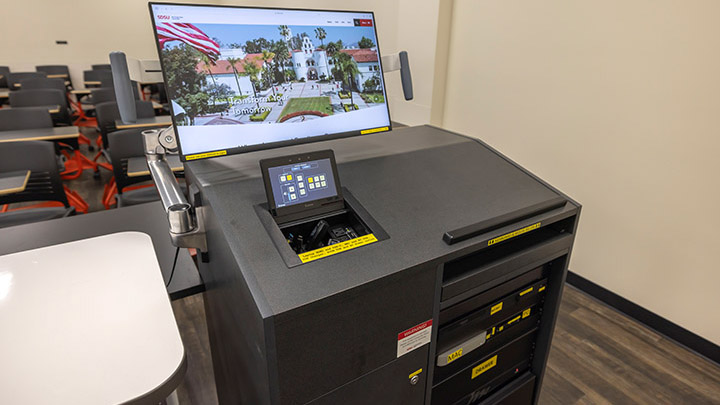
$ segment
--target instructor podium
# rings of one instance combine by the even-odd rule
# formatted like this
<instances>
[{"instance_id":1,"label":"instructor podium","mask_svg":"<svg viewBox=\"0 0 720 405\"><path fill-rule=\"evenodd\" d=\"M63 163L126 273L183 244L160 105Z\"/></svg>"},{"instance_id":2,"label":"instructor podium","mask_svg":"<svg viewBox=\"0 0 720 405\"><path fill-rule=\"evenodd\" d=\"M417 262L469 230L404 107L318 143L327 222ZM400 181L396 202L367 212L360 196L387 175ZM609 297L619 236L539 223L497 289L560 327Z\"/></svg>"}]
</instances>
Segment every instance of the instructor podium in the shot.
<instances>
[{"instance_id":1,"label":"instructor podium","mask_svg":"<svg viewBox=\"0 0 720 405\"><path fill-rule=\"evenodd\" d=\"M292 64L297 80L288 84L283 75L262 94L238 94L220 115L193 122L173 106L173 130L143 132L148 168L158 188L168 219L171 239L176 246L196 248L206 291L205 306L219 403L237 405L334 404L534 404L539 396L580 211L577 203L478 140L429 126L391 129L382 73L399 67L407 100L413 96L407 54L400 54L393 65L380 56L373 12L325 11L149 3L169 98L196 97L208 88L188 89L176 80L189 72L173 61L174 55L188 51L180 31L194 37L195 50L223 61L223 52L213 35L227 43L251 43L259 33L292 44ZM120 103L132 108L127 60L121 54L111 55ZM175 181L165 155L180 151L189 192L187 198ZM293 42L291 33L303 33L311 26L338 45L332 53L306 35ZM132 111L120 110L124 121L134 121ZM344 46L358 40L369 46L362 49ZM258 56L243 55L247 63L260 63ZM218 30L218 24L232 24L234 29ZM371 87L376 94L358 93Z\"/></svg>"},{"instance_id":2,"label":"instructor podium","mask_svg":"<svg viewBox=\"0 0 720 405\"><path fill-rule=\"evenodd\" d=\"M578 204L482 142L430 126L397 129L391 132L285 148L282 152L301 153L321 149L334 149L341 182L375 233L385 235L376 242L298 265L287 264L287 243L282 240L269 212L262 207L266 197L257 161L277 155L277 151L261 151L219 159L185 163L193 206L201 208L208 249L199 268L206 285L206 311L218 396L222 404L535 404L539 395L580 211Z\"/></svg>"}]
</instances>

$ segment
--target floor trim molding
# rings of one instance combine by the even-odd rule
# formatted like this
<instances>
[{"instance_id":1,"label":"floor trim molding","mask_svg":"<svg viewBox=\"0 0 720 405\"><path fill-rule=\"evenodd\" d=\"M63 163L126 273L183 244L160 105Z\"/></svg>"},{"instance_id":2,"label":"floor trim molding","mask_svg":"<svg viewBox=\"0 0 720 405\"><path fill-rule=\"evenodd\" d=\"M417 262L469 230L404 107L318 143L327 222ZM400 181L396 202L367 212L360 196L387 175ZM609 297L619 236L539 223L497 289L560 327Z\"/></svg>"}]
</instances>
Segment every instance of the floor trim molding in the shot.
<instances>
[{"instance_id":1,"label":"floor trim molding","mask_svg":"<svg viewBox=\"0 0 720 405\"><path fill-rule=\"evenodd\" d=\"M713 362L720 365L720 347L706 339L636 304L614 293L571 271L567 271L567 283L573 286L630 317L670 339L691 350Z\"/></svg>"}]
</instances>

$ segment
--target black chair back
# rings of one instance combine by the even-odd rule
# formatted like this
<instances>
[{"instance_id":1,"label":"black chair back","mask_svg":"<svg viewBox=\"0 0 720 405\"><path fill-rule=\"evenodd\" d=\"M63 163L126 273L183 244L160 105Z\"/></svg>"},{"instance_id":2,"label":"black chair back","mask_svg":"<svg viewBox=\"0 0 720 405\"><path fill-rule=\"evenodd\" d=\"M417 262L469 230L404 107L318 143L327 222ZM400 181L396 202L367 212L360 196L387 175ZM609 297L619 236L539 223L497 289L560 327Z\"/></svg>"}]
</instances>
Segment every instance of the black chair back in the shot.
<instances>
[{"instance_id":1,"label":"black chair back","mask_svg":"<svg viewBox=\"0 0 720 405\"><path fill-rule=\"evenodd\" d=\"M124 188L134 184L152 180L150 175L145 176L129 177L127 175L128 159L134 157L144 157L144 146L141 132L145 129L136 129L118 130L107 135L112 146L108 151L112 162L114 177L117 185L118 193L121 194Z\"/></svg>"},{"instance_id":2,"label":"black chair back","mask_svg":"<svg viewBox=\"0 0 720 405\"><path fill-rule=\"evenodd\" d=\"M85 82L98 82L100 83L99 87L113 87L112 71L108 70L86 70L83 74Z\"/></svg>"},{"instance_id":3,"label":"black chair back","mask_svg":"<svg viewBox=\"0 0 720 405\"><path fill-rule=\"evenodd\" d=\"M24 79L20 81L22 90L50 89L61 90L64 94L67 90L63 79L59 78L36 78L32 79Z\"/></svg>"},{"instance_id":4,"label":"black chair back","mask_svg":"<svg viewBox=\"0 0 720 405\"><path fill-rule=\"evenodd\" d=\"M42 72L19 72L15 73L9 73L8 82L8 86L10 89L14 89L17 87L15 85L20 83L22 80L36 78L46 78L46 73Z\"/></svg>"},{"instance_id":5,"label":"black chair back","mask_svg":"<svg viewBox=\"0 0 720 405\"><path fill-rule=\"evenodd\" d=\"M109 101L117 102L115 91L113 87L104 87L100 88L95 88L91 90L91 100L93 104L97 104ZM137 89L137 86L133 86L133 92L136 100L140 100L139 93Z\"/></svg>"},{"instance_id":6,"label":"black chair back","mask_svg":"<svg viewBox=\"0 0 720 405\"><path fill-rule=\"evenodd\" d=\"M66 208L70 206L63 187L55 155L55 148L52 142L37 141L9 142L0 147L0 172L8 172L26 170L32 171L24 191L16 193L0 196L0 205L20 202L37 201L57 201L62 203Z\"/></svg>"},{"instance_id":7,"label":"black chair back","mask_svg":"<svg viewBox=\"0 0 720 405\"><path fill-rule=\"evenodd\" d=\"M0 76L0 88L7 88L9 87L8 80L10 72L10 71L9 67L5 66L0 66Z\"/></svg>"},{"instance_id":8,"label":"black chair back","mask_svg":"<svg viewBox=\"0 0 720 405\"><path fill-rule=\"evenodd\" d=\"M67 65L41 65L36 67L36 72L43 72L49 75L64 75L62 79L64 84L68 80L68 85L72 88L70 73L69 69Z\"/></svg>"},{"instance_id":9,"label":"black chair back","mask_svg":"<svg viewBox=\"0 0 720 405\"><path fill-rule=\"evenodd\" d=\"M115 121L121 119L117 103L115 102L105 102L103 103L95 104L96 117L102 138L104 148L110 148L110 141L108 137L108 134L116 130ZM137 118L151 118L155 117L152 102L148 101L136 101Z\"/></svg>"},{"instance_id":10,"label":"black chair back","mask_svg":"<svg viewBox=\"0 0 720 405\"><path fill-rule=\"evenodd\" d=\"M96 88L91 90L91 99L93 104L98 104L106 102L116 102L116 100L114 88L108 87L104 87L102 88Z\"/></svg>"},{"instance_id":11,"label":"black chair back","mask_svg":"<svg viewBox=\"0 0 720 405\"><path fill-rule=\"evenodd\" d=\"M36 67L36 72L43 72L49 75L67 75L68 79L70 77L70 73L67 65L41 65Z\"/></svg>"},{"instance_id":12,"label":"black chair back","mask_svg":"<svg viewBox=\"0 0 720 405\"><path fill-rule=\"evenodd\" d=\"M59 112L54 115L57 122L68 125L72 124L66 95L63 91L55 89L42 89L24 90L11 92L9 96L9 100L11 107L28 107L51 106L59 106Z\"/></svg>"},{"instance_id":13,"label":"black chair back","mask_svg":"<svg viewBox=\"0 0 720 405\"><path fill-rule=\"evenodd\" d=\"M90 66L92 70L111 70L111 65L109 64L94 64Z\"/></svg>"},{"instance_id":14,"label":"black chair back","mask_svg":"<svg viewBox=\"0 0 720 405\"><path fill-rule=\"evenodd\" d=\"M46 109L38 108L5 108L0 110L0 131L20 130L40 128L51 128L53 125L52 119L50 114ZM1 149L3 148L8 144L4 144Z\"/></svg>"}]
</instances>

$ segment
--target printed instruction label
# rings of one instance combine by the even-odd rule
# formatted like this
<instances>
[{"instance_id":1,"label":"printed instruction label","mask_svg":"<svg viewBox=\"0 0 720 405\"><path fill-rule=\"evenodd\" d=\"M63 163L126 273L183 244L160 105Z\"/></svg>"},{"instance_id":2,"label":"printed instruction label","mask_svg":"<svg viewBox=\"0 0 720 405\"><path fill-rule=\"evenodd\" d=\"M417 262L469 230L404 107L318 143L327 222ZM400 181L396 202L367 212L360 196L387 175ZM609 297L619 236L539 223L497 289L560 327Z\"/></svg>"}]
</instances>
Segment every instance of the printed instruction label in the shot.
<instances>
[{"instance_id":1,"label":"printed instruction label","mask_svg":"<svg viewBox=\"0 0 720 405\"><path fill-rule=\"evenodd\" d=\"M363 236L356 238L347 241L306 252L298 255L301 261L305 263L356 248L365 245L372 243L377 242L377 238L372 234L368 234Z\"/></svg>"},{"instance_id":2,"label":"printed instruction label","mask_svg":"<svg viewBox=\"0 0 720 405\"><path fill-rule=\"evenodd\" d=\"M220 150L218 151L210 152L198 154L188 155L185 156L185 159L189 161L190 160L194 160L207 158L227 155L227 151L225 150Z\"/></svg>"},{"instance_id":3,"label":"printed instruction label","mask_svg":"<svg viewBox=\"0 0 720 405\"><path fill-rule=\"evenodd\" d=\"M515 231L490 240L488 242L488 247L495 244L515 237L536 229L540 228L541 224L540 222L534 224Z\"/></svg>"},{"instance_id":4,"label":"printed instruction label","mask_svg":"<svg viewBox=\"0 0 720 405\"><path fill-rule=\"evenodd\" d=\"M363 130L361 131L361 135L375 133L379 132L388 131L389 129L389 127L385 126L386 127L381 127L370 129Z\"/></svg>"},{"instance_id":5,"label":"printed instruction label","mask_svg":"<svg viewBox=\"0 0 720 405\"><path fill-rule=\"evenodd\" d=\"M409 329L398 334L397 358L398 358L426 344L430 343L432 332L432 320L428 320Z\"/></svg>"}]
</instances>

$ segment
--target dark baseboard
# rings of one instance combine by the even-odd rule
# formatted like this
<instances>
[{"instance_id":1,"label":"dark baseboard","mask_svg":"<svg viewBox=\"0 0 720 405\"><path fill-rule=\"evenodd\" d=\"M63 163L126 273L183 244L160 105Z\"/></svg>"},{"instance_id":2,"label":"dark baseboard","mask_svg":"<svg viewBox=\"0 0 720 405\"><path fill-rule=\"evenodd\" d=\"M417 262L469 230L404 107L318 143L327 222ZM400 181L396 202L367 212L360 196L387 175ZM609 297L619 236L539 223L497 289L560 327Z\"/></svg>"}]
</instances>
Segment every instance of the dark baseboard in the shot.
<instances>
[{"instance_id":1,"label":"dark baseboard","mask_svg":"<svg viewBox=\"0 0 720 405\"><path fill-rule=\"evenodd\" d=\"M568 271L567 278L567 283L590 295L652 329L719 365L720 365L720 347L704 338L612 292L573 272Z\"/></svg>"}]
</instances>

